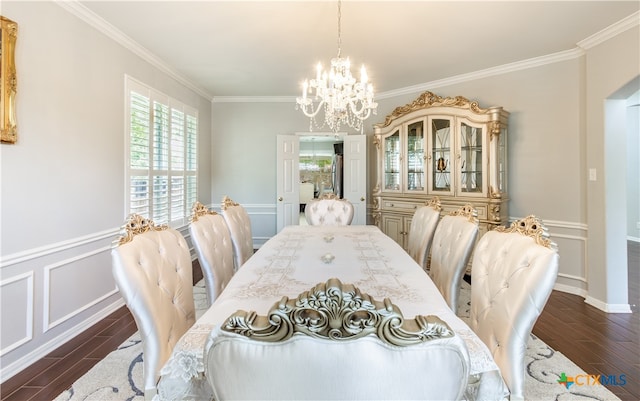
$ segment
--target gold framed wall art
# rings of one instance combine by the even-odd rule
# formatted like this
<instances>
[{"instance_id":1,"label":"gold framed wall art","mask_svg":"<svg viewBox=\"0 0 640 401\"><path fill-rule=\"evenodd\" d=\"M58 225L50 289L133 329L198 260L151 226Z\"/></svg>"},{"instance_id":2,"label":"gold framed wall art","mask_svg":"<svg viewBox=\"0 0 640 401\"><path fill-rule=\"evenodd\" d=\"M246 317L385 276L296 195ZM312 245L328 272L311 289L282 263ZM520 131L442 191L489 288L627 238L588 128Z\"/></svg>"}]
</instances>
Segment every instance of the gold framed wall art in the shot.
<instances>
[{"instance_id":1,"label":"gold framed wall art","mask_svg":"<svg viewBox=\"0 0 640 401\"><path fill-rule=\"evenodd\" d=\"M15 143L17 139L16 108L16 99L17 79L15 63L15 47L17 36L17 23L0 15L0 23L1 25L0 36L0 130L1 134L0 139L1 143Z\"/></svg>"}]
</instances>

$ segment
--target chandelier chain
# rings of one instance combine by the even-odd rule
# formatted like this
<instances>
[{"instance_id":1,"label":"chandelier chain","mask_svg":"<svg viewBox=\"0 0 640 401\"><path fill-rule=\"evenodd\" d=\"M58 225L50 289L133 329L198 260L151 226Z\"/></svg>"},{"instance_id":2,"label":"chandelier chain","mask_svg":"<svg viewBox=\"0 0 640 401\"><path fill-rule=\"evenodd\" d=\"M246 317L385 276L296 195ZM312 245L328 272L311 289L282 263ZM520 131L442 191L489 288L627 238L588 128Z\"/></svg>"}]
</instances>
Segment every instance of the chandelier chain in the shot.
<instances>
[{"instance_id":1,"label":"chandelier chain","mask_svg":"<svg viewBox=\"0 0 640 401\"><path fill-rule=\"evenodd\" d=\"M337 17L338 25L338 35L337 39L338 49L337 57L340 58L341 56L341 1L339 0L338 3L338 15L337 13L338 19Z\"/></svg>"}]
</instances>

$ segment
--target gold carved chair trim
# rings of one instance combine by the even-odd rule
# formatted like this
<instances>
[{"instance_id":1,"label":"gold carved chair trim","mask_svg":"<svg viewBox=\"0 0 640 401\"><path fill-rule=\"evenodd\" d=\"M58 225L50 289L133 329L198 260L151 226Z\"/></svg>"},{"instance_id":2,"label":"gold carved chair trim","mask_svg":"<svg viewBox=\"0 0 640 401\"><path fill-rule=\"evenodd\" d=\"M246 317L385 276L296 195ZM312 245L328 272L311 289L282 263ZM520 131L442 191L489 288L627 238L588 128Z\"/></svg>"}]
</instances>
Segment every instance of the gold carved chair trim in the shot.
<instances>
[{"instance_id":1,"label":"gold carved chair trim","mask_svg":"<svg viewBox=\"0 0 640 401\"><path fill-rule=\"evenodd\" d=\"M116 241L115 245L118 246L132 241L135 236L150 231L161 231L167 229L168 225L157 225L151 220L143 217L137 214L130 214L121 229L120 237Z\"/></svg>"},{"instance_id":2,"label":"gold carved chair trim","mask_svg":"<svg viewBox=\"0 0 640 401\"><path fill-rule=\"evenodd\" d=\"M424 202L425 205L430 207L439 212L442 210L440 198L436 196L429 200Z\"/></svg>"},{"instance_id":3,"label":"gold carved chair trim","mask_svg":"<svg viewBox=\"0 0 640 401\"><path fill-rule=\"evenodd\" d=\"M537 244L541 245L554 250L557 250L557 246L554 242L550 240L547 228L545 227L540 219L533 215L530 215L522 219L513 221L509 227L501 226L495 228L495 231L509 233L518 233L533 238Z\"/></svg>"},{"instance_id":4,"label":"gold carved chair trim","mask_svg":"<svg viewBox=\"0 0 640 401\"><path fill-rule=\"evenodd\" d=\"M456 210L450 213L451 216L459 216L466 217L470 223L479 223L477 216L478 215L477 211L472 204L468 203Z\"/></svg>"},{"instance_id":5,"label":"gold carved chair trim","mask_svg":"<svg viewBox=\"0 0 640 401\"><path fill-rule=\"evenodd\" d=\"M199 217L206 215L217 215L216 211L209 210L205 205L198 201L197 201L193 204L192 209L191 222L195 222L197 221Z\"/></svg>"},{"instance_id":6,"label":"gold carved chair trim","mask_svg":"<svg viewBox=\"0 0 640 401\"><path fill-rule=\"evenodd\" d=\"M225 195L221 203L221 209L223 210L227 210L227 208L234 206L239 206L239 204L238 203L233 201L232 199Z\"/></svg>"},{"instance_id":7,"label":"gold carved chair trim","mask_svg":"<svg viewBox=\"0 0 640 401\"><path fill-rule=\"evenodd\" d=\"M322 199L337 200L341 200L343 199L339 199L337 195L335 193L331 192L326 192L319 196L317 199Z\"/></svg>"},{"instance_id":8,"label":"gold carved chair trim","mask_svg":"<svg viewBox=\"0 0 640 401\"><path fill-rule=\"evenodd\" d=\"M436 316L417 316L413 319L405 319L398 307L386 297L381 303L351 284L343 284L338 278L331 278L325 283L319 283L311 289L302 293L294 300L285 296L273 305L267 316L259 316L256 312L238 311L228 318L220 329L224 331L243 335L252 339L268 342L285 341L298 332L317 338L339 341L353 339L373 334L386 343L398 346L407 346L441 338L451 337L455 334L446 323Z\"/></svg>"}]
</instances>

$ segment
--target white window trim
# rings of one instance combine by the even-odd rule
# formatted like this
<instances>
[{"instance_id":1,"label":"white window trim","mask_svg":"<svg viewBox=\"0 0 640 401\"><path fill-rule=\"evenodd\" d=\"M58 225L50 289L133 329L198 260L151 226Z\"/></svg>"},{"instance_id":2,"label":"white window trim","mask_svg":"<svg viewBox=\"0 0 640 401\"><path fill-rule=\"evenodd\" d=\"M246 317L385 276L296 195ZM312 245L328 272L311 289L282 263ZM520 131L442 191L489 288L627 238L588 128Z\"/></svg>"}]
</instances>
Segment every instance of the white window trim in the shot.
<instances>
[{"instance_id":1,"label":"white window trim","mask_svg":"<svg viewBox=\"0 0 640 401\"><path fill-rule=\"evenodd\" d=\"M125 151L125 175L124 179L125 207L126 216L132 213L131 200L131 177L137 175L148 177L147 185L148 203L148 213L140 213L159 224L167 224L173 227L179 227L187 224L190 218L192 203L197 199L198 173L198 160L197 149L199 122L197 109L170 97L140 82L129 76L125 75L125 127L124 131ZM153 142L154 138L153 117L154 102L158 102L169 107L169 136L171 136L172 113L174 110L184 114L184 148L182 158L183 168L176 171L171 168L171 150L169 150L169 163L168 170L154 170L153 161ZM149 169L131 169L131 135L130 131L131 123L131 91L136 92L148 98L151 102L150 109ZM167 177L168 188L166 193L169 197L167 206L168 220L158 219L154 215L153 200L153 177L158 175ZM180 217L172 217L171 192L171 177L183 177L182 204L179 211ZM190 118L195 120L196 127L194 133L195 159L192 170L188 162L190 159L187 154L189 140L187 122ZM195 184L195 190L188 189ZM190 185L186 181L191 181Z\"/></svg>"}]
</instances>

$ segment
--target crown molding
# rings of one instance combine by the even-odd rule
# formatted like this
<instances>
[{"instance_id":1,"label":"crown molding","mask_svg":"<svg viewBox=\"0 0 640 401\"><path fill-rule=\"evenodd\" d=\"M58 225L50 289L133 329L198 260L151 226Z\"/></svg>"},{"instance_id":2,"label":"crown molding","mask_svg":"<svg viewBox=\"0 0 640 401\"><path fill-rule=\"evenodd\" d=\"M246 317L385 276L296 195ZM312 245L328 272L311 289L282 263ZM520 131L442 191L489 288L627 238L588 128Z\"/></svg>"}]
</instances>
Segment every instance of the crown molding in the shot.
<instances>
[{"instance_id":1,"label":"crown molding","mask_svg":"<svg viewBox=\"0 0 640 401\"><path fill-rule=\"evenodd\" d=\"M390 98L402 95L411 94L440 87L448 86L479 79L542 66L576 58L583 55L584 51L579 48L569 50L516 62L473 72L450 77L416 85L389 91L378 94L375 99L383 99Z\"/></svg>"},{"instance_id":2,"label":"crown molding","mask_svg":"<svg viewBox=\"0 0 640 401\"><path fill-rule=\"evenodd\" d=\"M162 60L145 48L87 8L76 0L53 0L57 5L69 12L126 48L183 85L210 101L214 98L212 95L195 84L170 67Z\"/></svg>"},{"instance_id":3,"label":"crown molding","mask_svg":"<svg viewBox=\"0 0 640 401\"><path fill-rule=\"evenodd\" d=\"M522 70L528 69L572 59L582 56L585 52L580 48L575 48L570 50L507 64L482 70L415 85L380 93L375 96L376 100L391 98L398 96L420 92L427 90L461 83L512 72ZM240 103L263 102L281 102L296 103L296 96L291 96L270 97L266 96L247 96L243 97L229 96L214 96L212 102L215 103Z\"/></svg>"},{"instance_id":4,"label":"crown molding","mask_svg":"<svg viewBox=\"0 0 640 401\"><path fill-rule=\"evenodd\" d=\"M619 34L640 24L640 12L636 12L616 23L577 43L577 47L573 49L477 71L380 93L376 95L376 99L385 99L475 80L488 77L542 66L576 58L584 55L585 51ZM87 8L76 0L54 0L55 3L106 35L185 86L213 103L295 103L296 96L214 96L189 80L173 69L155 55Z\"/></svg>"},{"instance_id":5,"label":"crown molding","mask_svg":"<svg viewBox=\"0 0 640 401\"><path fill-rule=\"evenodd\" d=\"M577 46L586 50L591 48L603 42L620 34L625 31L634 27L640 25L640 11L638 11L604 29L577 43Z\"/></svg>"},{"instance_id":6,"label":"crown molding","mask_svg":"<svg viewBox=\"0 0 640 401\"><path fill-rule=\"evenodd\" d=\"M296 101L296 97L292 96L214 96L212 100L213 103L290 103Z\"/></svg>"}]
</instances>

